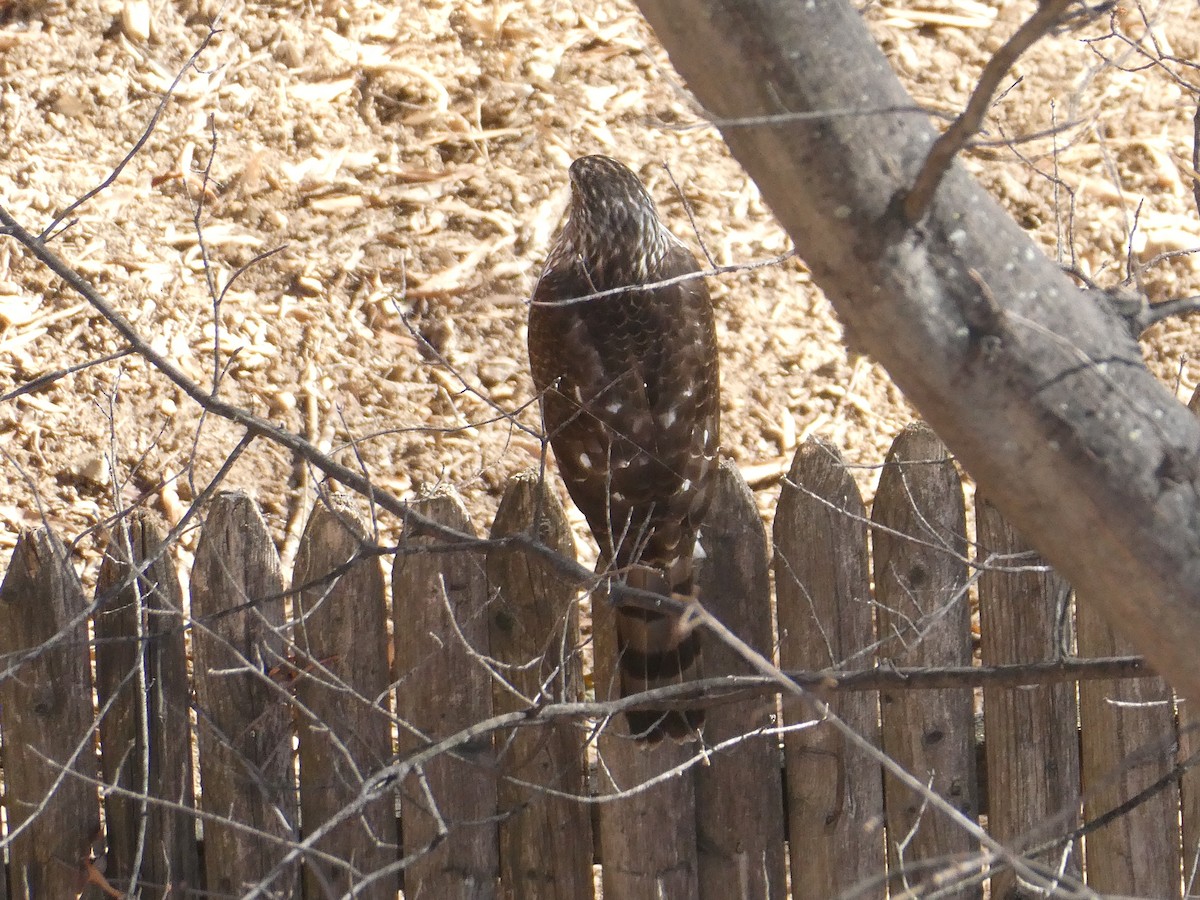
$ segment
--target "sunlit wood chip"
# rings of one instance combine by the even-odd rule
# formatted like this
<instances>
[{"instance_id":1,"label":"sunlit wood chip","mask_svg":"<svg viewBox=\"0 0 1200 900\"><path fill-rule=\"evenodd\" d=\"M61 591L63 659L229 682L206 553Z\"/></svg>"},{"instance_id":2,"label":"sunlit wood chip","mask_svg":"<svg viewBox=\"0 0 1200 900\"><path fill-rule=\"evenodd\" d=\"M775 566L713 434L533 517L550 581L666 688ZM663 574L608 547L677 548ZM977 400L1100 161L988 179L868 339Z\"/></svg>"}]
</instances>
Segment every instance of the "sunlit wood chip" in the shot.
<instances>
[{"instance_id":1,"label":"sunlit wood chip","mask_svg":"<svg viewBox=\"0 0 1200 900\"><path fill-rule=\"evenodd\" d=\"M620 90L619 86L615 85L596 86L584 87L582 91L586 104L595 112L602 112L610 101Z\"/></svg>"},{"instance_id":2,"label":"sunlit wood chip","mask_svg":"<svg viewBox=\"0 0 1200 900\"><path fill-rule=\"evenodd\" d=\"M315 297L322 295L324 291L324 287L321 281L314 276L308 275L302 275L297 278L295 283L296 293L304 296Z\"/></svg>"},{"instance_id":3,"label":"sunlit wood chip","mask_svg":"<svg viewBox=\"0 0 1200 900\"><path fill-rule=\"evenodd\" d=\"M337 213L354 211L360 209L364 206L364 199L361 195L349 194L337 194L311 199L309 203L310 208L318 212L331 213Z\"/></svg>"},{"instance_id":4,"label":"sunlit wood chip","mask_svg":"<svg viewBox=\"0 0 1200 900\"><path fill-rule=\"evenodd\" d=\"M107 486L110 479L110 468L104 454L92 454L80 462L75 469L75 475L86 482L99 487Z\"/></svg>"},{"instance_id":5,"label":"sunlit wood chip","mask_svg":"<svg viewBox=\"0 0 1200 900\"><path fill-rule=\"evenodd\" d=\"M255 352L251 351L242 353L237 356L235 364L237 369L244 371L254 371L263 368L269 361L267 356L259 352Z\"/></svg>"},{"instance_id":6,"label":"sunlit wood chip","mask_svg":"<svg viewBox=\"0 0 1200 900\"><path fill-rule=\"evenodd\" d=\"M126 0L120 15L122 31L132 41L142 43L149 39L151 32L151 13L149 3L145 0Z\"/></svg>"},{"instance_id":7,"label":"sunlit wood chip","mask_svg":"<svg viewBox=\"0 0 1200 900\"><path fill-rule=\"evenodd\" d=\"M295 394L290 391L280 391L269 395L269 403L272 413L277 415L289 412L297 407L297 399Z\"/></svg>"},{"instance_id":8,"label":"sunlit wood chip","mask_svg":"<svg viewBox=\"0 0 1200 900\"><path fill-rule=\"evenodd\" d=\"M987 14L965 15L950 14L932 10L907 9L903 10L888 9L883 25L900 28L914 28L928 26L962 28L989 28L994 20L995 12L988 9Z\"/></svg>"},{"instance_id":9,"label":"sunlit wood chip","mask_svg":"<svg viewBox=\"0 0 1200 900\"><path fill-rule=\"evenodd\" d=\"M68 414L68 409L61 404L54 402L39 394L23 394L18 400L21 410L28 409L55 416L60 416ZM33 361L28 357L23 358L23 368L27 370L33 370Z\"/></svg>"},{"instance_id":10,"label":"sunlit wood chip","mask_svg":"<svg viewBox=\"0 0 1200 900\"><path fill-rule=\"evenodd\" d=\"M41 300L29 297L7 295L9 296L0 296L0 325L8 327L21 326L32 321L40 305ZM0 294L8 294L6 290L0 292Z\"/></svg>"},{"instance_id":11,"label":"sunlit wood chip","mask_svg":"<svg viewBox=\"0 0 1200 900\"><path fill-rule=\"evenodd\" d=\"M328 103L351 92L354 88L357 79L353 77L321 82L312 82L288 85L287 90L292 98L314 104Z\"/></svg>"},{"instance_id":12,"label":"sunlit wood chip","mask_svg":"<svg viewBox=\"0 0 1200 900\"><path fill-rule=\"evenodd\" d=\"M1188 222L1177 224L1150 225L1140 233L1144 238L1140 241L1135 238L1134 243L1135 253L1153 255L1191 250L1190 266L1194 269L1200 266L1200 257L1195 252L1200 249L1200 236L1196 232L1195 226Z\"/></svg>"},{"instance_id":13,"label":"sunlit wood chip","mask_svg":"<svg viewBox=\"0 0 1200 900\"><path fill-rule=\"evenodd\" d=\"M187 512L187 507L181 500L173 481L168 481L160 491L160 506L171 527L176 526Z\"/></svg>"}]
</instances>

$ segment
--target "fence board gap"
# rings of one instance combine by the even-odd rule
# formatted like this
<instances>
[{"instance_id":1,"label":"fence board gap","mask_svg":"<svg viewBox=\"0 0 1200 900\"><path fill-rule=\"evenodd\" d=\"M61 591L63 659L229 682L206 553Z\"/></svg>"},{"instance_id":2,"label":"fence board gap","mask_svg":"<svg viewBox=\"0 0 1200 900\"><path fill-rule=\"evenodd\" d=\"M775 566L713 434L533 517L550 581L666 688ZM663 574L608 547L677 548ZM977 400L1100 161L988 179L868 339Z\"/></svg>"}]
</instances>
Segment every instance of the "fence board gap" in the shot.
<instances>
[{"instance_id":1,"label":"fence board gap","mask_svg":"<svg viewBox=\"0 0 1200 900\"><path fill-rule=\"evenodd\" d=\"M774 562L781 665L784 669L862 669L873 662L874 616L869 586L866 518L860 492L835 447L814 437L799 447L780 494L773 526L775 550ZM837 896L885 871L882 772L877 762L854 750L830 724L820 724L785 736L792 892L795 900L816 900ZM879 744L879 704L877 692L843 692L824 697L833 712L867 740ZM790 725L813 720L811 706L784 700L784 723ZM855 896L883 898L886 886L882 883Z\"/></svg>"},{"instance_id":2,"label":"fence board gap","mask_svg":"<svg viewBox=\"0 0 1200 900\"><path fill-rule=\"evenodd\" d=\"M396 707L400 721L399 752L401 759L492 717L492 679L484 661L488 654L488 594L483 551L472 547L450 546L445 538L407 521L393 570ZM498 870L497 797L492 736L488 733L464 741L405 779L402 789L402 840L406 857L438 842L438 846L408 865L404 878L406 896L470 900L488 900L496 895ZM466 535L477 534L458 495L447 489L412 503L413 511ZM443 822L449 833L438 834Z\"/></svg>"},{"instance_id":3,"label":"fence board gap","mask_svg":"<svg viewBox=\"0 0 1200 900\"><path fill-rule=\"evenodd\" d=\"M775 733L755 736L711 756L709 765L695 768L695 777L699 894L702 900L783 900L786 895L786 870L781 776L782 758ZM724 460L718 470L715 492L702 540L708 554L699 569L699 596L710 613L759 653L771 659L773 638L766 534L753 496L734 464ZM709 708L703 738L709 747L774 726L775 695ZM757 674L755 669L734 650L706 632L704 667L705 677Z\"/></svg>"},{"instance_id":4,"label":"fence board gap","mask_svg":"<svg viewBox=\"0 0 1200 900\"><path fill-rule=\"evenodd\" d=\"M965 505L960 477L943 444L927 426L919 423L908 427L895 439L883 468L872 511L873 570L878 611L879 660L897 666L969 666L973 662L967 584ZM959 809L969 820L976 821L978 806L973 693L970 689L917 692L889 689L880 695L883 749L902 766ZM890 876L893 887L922 884L935 877L942 888L956 865L964 878L977 872L977 841L956 824L923 804L921 797L888 776L885 791ZM957 898L982 897L981 886L964 886ZM918 864L944 860L934 873Z\"/></svg>"},{"instance_id":5,"label":"fence board gap","mask_svg":"<svg viewBox=\"0 0 1200 900\"><path fill-rule=\"evenodd\" d=\"M579 797L587 797L587 723L562 721L517 730L501 738L503 751L499 761L500 875L503 897L536 900L591 897L593 889L591 817L589 806L581 801L541 794L539 786ZM556 573L547 562L518 546L492 548L487 555L488 580L493 594L489 610L491 650L508 685L492 682L495 714L525 710L550 703L577 702L584 696L577 597L580 586ZM493 523L492 539L527 532L552 551L575 559L572 533L561 505L535 472L522 472L510 479Z\"/></svg>"},{"instance_id":6,"label":"fence board gap","mask_svg":"<svg viewBox=\"0 0 1200 900\"><path fill-rule=\"evenodd\" d=\"M204 821L204 856L208 892L240 894L272 872L296 838L297 808L293 771L290 701L284 686L292 672L284 654L281 634L285 621L279 558L256 504L242 492L221 492L211 501L196 551L191 578L194 665L202 809L211 817ZM278 874L269 884L271 896L296 896L299 890L297 865Z\"/></svg>"},{"instance_id":7,"label":"fence board gap","mask_svg":"<svg viewBox=\"0 0 1200 900\"><path fill-rule=\"evenodd\" d=\"M0 590L0 657L6 670L0 680L0 711L9 857L8 872L13 900L75 897L85 886L85 868L100 832L97 763L94 750L94 713L92 704L85 597L65 546L47 529L36 529L20 535ZM84 892L86 899L103 896L93 885Z\"/></svg>"},{"instance_id":8,"label":"fence board gap","mask_svg":"<svg viewBox=\"0 0 1200 900\"><path fill-rule=\"evenodd\" d=\"M97 580L95 615L97 693L101 709L112 703L100 723L101 759L104 782L133 794L111 791L105 799L108 880L130 890L131 882L148 892L184 893L201 887L194 818L185 811L194 808L189 712L190 696L185 646L183 600L179 580L157 517L145 510L134 510L121 519L108 538ZM143 574L130 579L139 568Z\"/></svg>"},{"instance_id":9,"label":"fence board gap","mask_svg":"<svg viewBox=\"0 0 1200 900\"><path fill-rule=\"evenodd\" d=\"M376 554L359 555L368 544L368 533L350 497L322 490L300 540L292 578L296 616L295 642L301 820L305 836L327 826L361 794L365 779L391 760L391 723L387 703L390 679L387 630L387 599L380 561ZM304 873L305 895L314 900L328 896L327 887L339 895L354 889L357 897L395 900L399 876L380 877L363 888L360 881L397 860L398 839L393 797L389 793L333 827L315 846L342 863L308 858Z\"/></svg>"},{"instance_id":10,"label":"fence board gap","mask_svg":"<svg viewBox=\"0 0 1200 900\"><path fill-rule=\"evenodd\" d=\"M1078 686L1081 730L1081 770L1085 820L1094 819L1133 797L1173 769L1176 737L1171 690L1161 678L1084 681ZM1087 885L1100 893L1166 898L1180 895L1179 787L1174 781L1152 797L1084 838ZM1135 653L1131 643L1116 633L1094 605L1083 598L1076 601L1078 653L1084 657L1102 657Z\"/></svg>"},{"instance_id":11,"label":"fence board gap","mask_svg":"<svg viewBox=\"0 0 1200 900\"><path fill-rule=\"evenodd\" d=\"M1079 825L1079 753L1075 684L1063 683L1021 689L983 688L989 833L1008 846L1020 850L1043 844ZM977 555L982 571L979 581L981 657L984 666L1052 661L1067 652L1069 587L1032 549L981 493L975 496ZM1056 869L1065 850L1069 851L1065 873L1072 878L1081 878L1081 848L1077 842L1068 849L1059 841L1034 858ZM991 878L991 896L997 900L1020 897L1014 872L1004 869Z\"/></svg>"}]
</instances>

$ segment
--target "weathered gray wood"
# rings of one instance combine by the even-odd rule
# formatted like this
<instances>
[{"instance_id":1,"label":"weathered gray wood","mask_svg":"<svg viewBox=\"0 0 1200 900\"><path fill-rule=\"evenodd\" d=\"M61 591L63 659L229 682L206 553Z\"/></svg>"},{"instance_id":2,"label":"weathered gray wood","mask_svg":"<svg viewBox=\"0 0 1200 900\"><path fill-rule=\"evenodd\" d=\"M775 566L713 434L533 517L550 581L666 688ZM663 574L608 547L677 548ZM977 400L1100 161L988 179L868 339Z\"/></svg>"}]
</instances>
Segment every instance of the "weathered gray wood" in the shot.
<instances>
[{"instance_id":1,"label":"weathered gray wood","mask_svg":"<svg viewBox=\"0 0 1200 900\"><path fill-rule=\"evenodd\" d=\"M486 667L473 654L488 654L488 595L483 551L468 547L447 548L440 537L407 523L393 571L393 600L395 631L395 672L400 757L489 718L492 714L492 682ZM404 872L405 897L486 900L495 896L498 870L497 797L492 736L482 735L429 763L423 771L427 793L418 773L404 780L401 811L404 854L410 856L438 840L442 822L447 832L438 846L412 863ZM420 514L465 533L476 533L461 501L451 490L424 498L412 505Z\"/></svg>"},{"instance_id":2,"label":"weathered gray wood","mask_svg":"<svg viewBox=\"0 0 1200 900\"><path fill-rule=\"evenodd\" d=\"M543 560L517 548L494 548L487 553L487 567L492 599L489 609L491 651L510 687L492 683L495 714L552 703L581 701L583 692L577 598L579 586L562 578ZM499 787L500 833L500 875L503 897L548 900L593 896L591 817L587 803L547 795L511 781L501 780ZM517 730L501 737L500 774L575 796L587 795L587 722L564 722ZM536 472L523 472L510 479L491 530L493 539L519 533L532 533L545 546L574 559L573 538L561 505Z\"/></svg>"},{"instance_id":3,"label":"weathered gray wood","mask_svg":"<svg viewBox=\"0 0 1200 900\"><path fill-rule=\"evenodd\" d=\"M705 900L783 900L787 893L780 755L777 735L759 735L712 755L709 765L695 768L695 779L699 896ZM773 635L766 535L752 494L733 462L723 461L716 475L716 489L701 539L707 555L699 571L698 596L709 612L754 649L771 659ZM743 703L718 706L707 711L703 739L710 746L774 725L775 701L772 695ZM753 674L757 672L737 652L709 633L704 634L704 676Z\"/></svg>"},{"instance_id":4,"label":"weathered gray wood","mask_svg":"<svg viewBox=\"0 0 1200 900\"><path fill-rule=\"evenodd\" d=\"M1184 896L1188 898L1200 897L1200 772L1194 767L1184 773L1180 780L1180 793L1182 836L1182 856ZM1200 751L1200 719L1183 698L1177 697L1177 711L1179 734L1177 762L1181 764L1192 760Z\"/></svg>"},{"instance_id":5,"label":"weathered gray wood","mask_svg":"<svg viewBox=\"0 0 1200 900\"><path fill-rule=\"evenodd\" d=\"M8 872L12 897L16 900L75 897L85 884L85 864L91 857L93 840L100 834L99 803L95 784L98 774L91 733L94 727L86 616L87 603L65 547L49 530L39 529L21 534L0 589L0 725L8 835L12 834ZM86 898L101 896L94 887L85 892Z\"/></svg>"},{"instance_id":6,"label":"weathered gray wood","mask_svg":"<svg viewBox=\"0 0 1200 900\"><path fill-rule=\"evenodd\" d=\"M874 618L869 579L865 512L858 488L833 445L812 438L799 447L780 494L774 524L776 594L781 666L785 669L865 668L873 658ZM819 900L836 896L868 878L883 874L885 866L885 848L882 831L883 783L879 764L852 748L832 725L822 724L785 736L792 893L795 900ZM879 741L879 701L876 692L834 693L824 698L834 712L859 734L877 745ZM811 707L785 700L783 712L786 725L811 720ZM857 896L883 898L886 888L882 883L874 890Z\"/></svg>"},{"instance_id":7,"label":"weathered gray wood","mask_svg":"<svg viewBox=\"0 0 1200 900\"><path fill-rule=\"evenodd\" d=\"M965 510L960 478L942 443L926 425L908 426L894 441L884 466L873 507L873 565L878 614L879 658L884 664L912 666L970 665L972 653L967 585ZM974 821L978 810L972 691L966 689L929 692L881 691L882 746L890 756ZM921 797L889 776L885 780L885 802L888 833L889 871L896 886L903 865L941 859L953 866L952 856L977 852L975 839L942 815L924 807ZM934 874L928 868L907 873L908 885L926 883ZM958 891L957 898L981 897L979 886Z\"/></svg>"},{"instance_id":8,"label":"weathered gray wood","mask_svg":"<svg viewBox=\"0 0 1200 900\"><path fill-rule=\"evenodd\" d=\"M1129 799L1168 772L1175 763L1175 724L1171 691L1162 679L1132 679L1080 682L1081 767L1085 819L1093 819ZM1179 790L1174 782L1110 824L1085 836L1088 885L1100 893L1161 898L1180 895ZM1134 652L1130 641L1116 634L1094 605L1084 598L1077 603L1078 652L1085 658Z\"/></svg>"},{"instance_id":9,"label":"weathered gray wood","mask_svg":"<svg viewBox=\"0 0 1200 900\"><path fill-rule=\"evenodd\" d=\"M1059 684L1020 689L984 688L984 719L986 743L988 831L1007 846L1020 849L1038 845L1079 825L1079 748L1074 684ZM977 558L985 569L979 581L981 658L984 665L1042 662L1062 656L1060 640L1069 637L1069 620L1060 613L1070 587L1043 562L981 493L976 493ZM991 878L991 897L1000 900L1017 897L1015 875L1008 869ZM1065 872L1078 878L1083 867L1078 842L1073 844ZM1056 869L1060 863L1064 847L1059 843L1037 858Z\"/></svg>"},{"instance_id":10,"label":"weathered gray wood","mask_svg":"<svg viewBox=\"0 0 1200 900\"><path fill-rule=\"evenodd\" d=\"M113 790L105 798L107 853L106 879L127 891L135 884L147 894L182 893L201 888L194 815L162 804L194 808L193 779L189 716L190 696L185 645L182 591L157 518L145 510L134 510L121 520L110 534L97 580L95 614L97 696L102 710L111 703L100 724L102 770L105 783L137 794L137 798ZM135 580L124 583L149 560L153 560Z\"/></svg>"},{"instance_id":11,"label":"weathered gray wood","mask_svg":"<svg viewBox=\"0 0 1200 900\"><path fill-rule=\"evenodd\" d=\"M283 587L278 556L256 504L243 493L224 492L212 499L198 544L191 576L194 670L202 809L221 821L204 821L204 852L208 891L236 894L265 877L288 851L283 841L295 841L297 821L289 701L279 682L290 675L290 668L283 668L283 643L278 630L284 625ZM299 891L298 866L293 866L270 885L275 896L292 897Z\"/></svg>"},{"instance_id":12,"label":"weathered gray wood","mask_svg":"<svg viewBox=\"0 0 1200 900\"><path fill-rule=\"evenodd\" d=\"M1194 765L1180 777L1180 793L1182 836L1182 855L1184 896L1189 897L1200 897L1200 765ZM1182 764L1189 761L1200 753L1200 700L1190 701L1177 694L1176 701L1178 736L1177 762ZM1189 399L1188 408L1195 414L1200 415L1200 384Z\"/></svg>"},{"instance_id":13,"label":"weathered gray wood","mask_svg":"<svg viewBox=\"0 0 1200 900\"><path fill-rule=\"evenodd\" d=\"M299 544L292 580L296 625L296 695L301 708L298 718L300 801L302 832L306 836L325 826L361 793L365 779L389 762L392 754L388 700L390 676L387 629L387 597L378 555L355 558L369 536L348 497L321 491ZM309 858L304 867L304 896L315 899L350 891L365 877L397 861L398 838L393 797L389 794L375 801L356 816L333 827L315 846L343 864ZM394 900L399 886L398 873L356 889L355 896Z\"/></svg>"},{"instance_id":14,"label":"weathered gray wood","mask_svg":"<svg viewBox=\"0 0 1200 900\"><path fill-rule=\"evenodd\" d=\"M694 780L689 774L671 776L651 788L599 806L599 832L603 896L640 900L659 900L665 898L688 900L699 897ZM597 794L608 796L633 789L689 760L696 745L680 745L667 740L651 748L630 738L624 715L609 719L598 739ZM614 610L602 586L592 592L592 613L595 697L600 702L616 700L620 697Z\"/></svg>"}]
</instances>

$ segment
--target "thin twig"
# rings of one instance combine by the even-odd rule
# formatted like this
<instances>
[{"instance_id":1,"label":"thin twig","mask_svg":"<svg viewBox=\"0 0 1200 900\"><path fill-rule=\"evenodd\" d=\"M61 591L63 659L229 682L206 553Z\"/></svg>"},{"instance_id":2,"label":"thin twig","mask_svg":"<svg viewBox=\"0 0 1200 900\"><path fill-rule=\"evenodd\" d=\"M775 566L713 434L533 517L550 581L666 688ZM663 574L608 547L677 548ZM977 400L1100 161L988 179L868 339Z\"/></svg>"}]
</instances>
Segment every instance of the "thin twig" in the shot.
<instances>
[{"instance_id":1,"label":"thin twig","mask_svg":"<svg viewBox=\"0 0 1200 900\"><path fill-rule=\"evenodd\" d=\"M530 305L543 306L552 306L559 308L598 300L611 296L634 292L651 291L695 280L728 274L748 272L763 268L779 265L797 255L794 249L774 257L756 262L716 266L700 271L689 273L659 281L630 285L589 293L585 295L565 300L541 301L530 301Z\"/></svg>"},{"instance_id":2,"label":"thin twig","mask_svg":"<svg viewBox=\"0 0 1200 900\"><path fill-rule=\"evenodd\" d=\"M905 222L912 224L920 220L927 210L938 187L954 159L972 137L981 130L985 117L1002 79L1022 54L1059 24L1073 0L1043 0L1034 13L988 61L964 110L945 132L935 141L910 189L903 198L902 209Z\"/></svg>"},{"instance_id":3,"label":"thin twig","mask_svg":"<svg viewBox=\"0 0 1200 900\"><path fill-rule=\"evenodd\" d=\"M35 392L50 385L60 379L95 366L120 359L136 352L131 348L126 348L110 354L61 369L46 373L22 384L8 393L0 394L0 403L6 402L22 395Z\"/></svg>"},{"instance_id":4,"label":"thin twig","mask_svg":"<svg viewBox=\"0 0 1200 900\"><path fill-rule=\"evenodd\" d=\"M63 220L85 203L106 189L114 183L124 169L138 154L156 128L158 122L183 78L189 70L195 67L199 57L221 30L211 26L208 32L164 92L148 124L132 147L101 183L85 193L62 210L38 236L39 241L45 241Z\"/></svg>"}]
</instances>

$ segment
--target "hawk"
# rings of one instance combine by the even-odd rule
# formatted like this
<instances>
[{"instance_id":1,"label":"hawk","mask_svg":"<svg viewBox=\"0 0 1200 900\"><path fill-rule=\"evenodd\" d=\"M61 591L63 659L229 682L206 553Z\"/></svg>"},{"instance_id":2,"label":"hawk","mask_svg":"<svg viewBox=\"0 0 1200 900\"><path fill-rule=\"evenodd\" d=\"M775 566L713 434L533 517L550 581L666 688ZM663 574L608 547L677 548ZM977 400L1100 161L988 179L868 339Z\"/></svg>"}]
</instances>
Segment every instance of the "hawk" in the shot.
<instances>
[{"instance_id":1,"label":"hawk","mask_svg":"<svg viewBox=\"0 0 1200 900\"><path fill-rule=\"evenodd\" d=\"M711 501L719 440L719 363L713 310L705 283L696 258L662 223L652 200L634 173L622 163L602 155L576 159L569 168L571 195L566 217L535 288L529 312L528 339L532 377L540 395L544 426L569 493L586 518L602 554L628 586L694 600L693 561L699 530ZM621 605L615 612L622 697L697 676L701 637L680 614ZM704 717L701 710L632 712L628 716L631 733L655 743L665 735L681 741L697 736ZM677 283L649 286L683 276Z\"/></svg>"}]
</instances>

